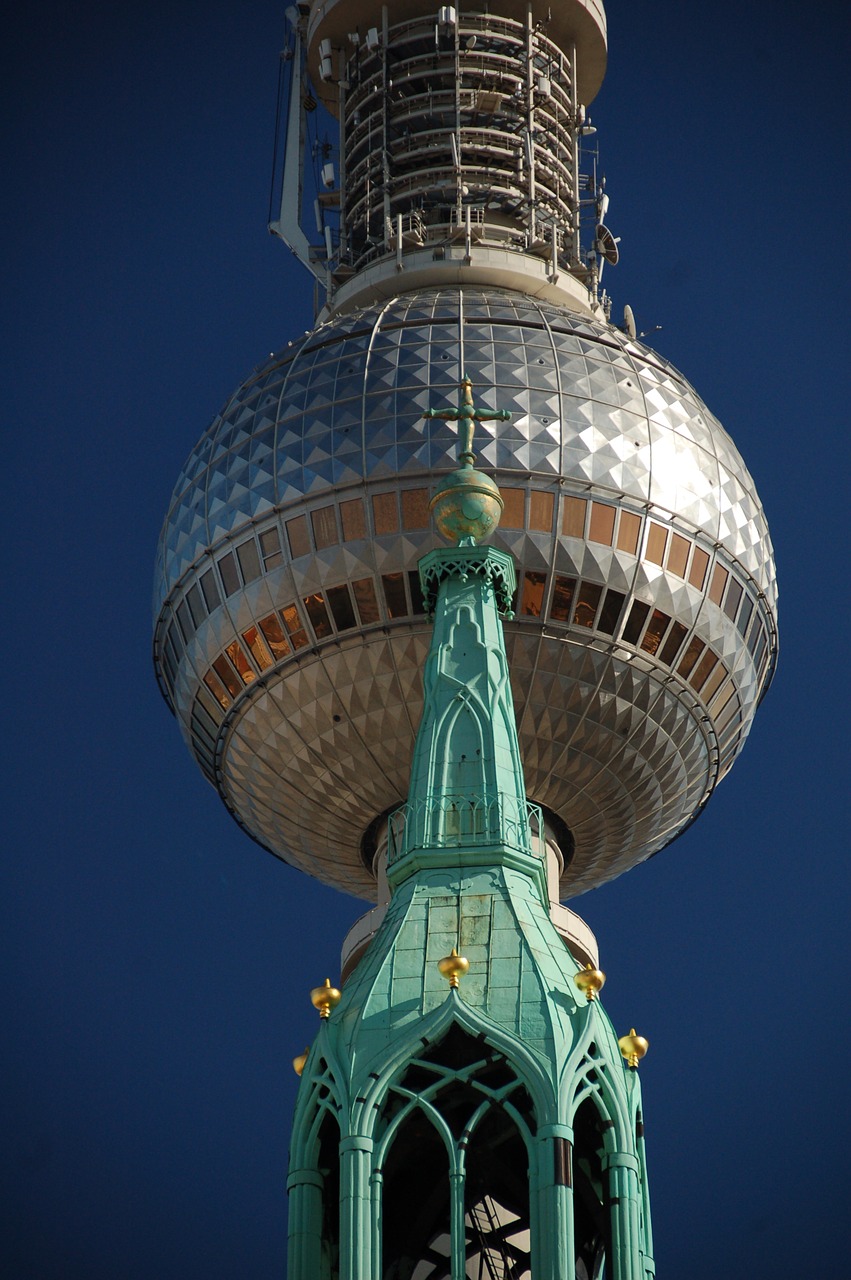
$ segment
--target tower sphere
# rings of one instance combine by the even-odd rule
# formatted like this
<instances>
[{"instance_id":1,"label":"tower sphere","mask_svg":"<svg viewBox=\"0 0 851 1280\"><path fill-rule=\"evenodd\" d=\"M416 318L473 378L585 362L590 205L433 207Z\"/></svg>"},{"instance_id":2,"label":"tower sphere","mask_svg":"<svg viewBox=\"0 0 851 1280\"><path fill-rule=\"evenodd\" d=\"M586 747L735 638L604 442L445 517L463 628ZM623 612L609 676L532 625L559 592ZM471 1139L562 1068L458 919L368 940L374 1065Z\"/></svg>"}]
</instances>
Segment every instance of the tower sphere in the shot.
<instances>
[{"instance_id":1,"label":"tower sphere","mask_svg":"<svg viewBox=\"0 0 851 1280\"><path fill-rule=\"evenodd\" d=\"M428 504L455 465L456 425L422 417L426 408L456 403L461 377L470 375L478 402L513 416L476 425L477 466L497 481L505 507L492 542L515 555L519 583L514 619L504 623L528 797L546 808L562 836L564 898L611 879L669 844L697 814L738 755L777 655L775 570L767 525L753 482L732 440L686 380L667 361L611 325L524 295L480 287L418 290L330 319L259 366L234 394L191 452L175 488L160 539L155 590L155 662L163 691L198 762L238 822L261 844L289 863L360 897L376 895L372 858L380 817L404 801L422 701L421 673L430 637L416 576L417 559L438 541Z\"/></svg>"}]
</instances>

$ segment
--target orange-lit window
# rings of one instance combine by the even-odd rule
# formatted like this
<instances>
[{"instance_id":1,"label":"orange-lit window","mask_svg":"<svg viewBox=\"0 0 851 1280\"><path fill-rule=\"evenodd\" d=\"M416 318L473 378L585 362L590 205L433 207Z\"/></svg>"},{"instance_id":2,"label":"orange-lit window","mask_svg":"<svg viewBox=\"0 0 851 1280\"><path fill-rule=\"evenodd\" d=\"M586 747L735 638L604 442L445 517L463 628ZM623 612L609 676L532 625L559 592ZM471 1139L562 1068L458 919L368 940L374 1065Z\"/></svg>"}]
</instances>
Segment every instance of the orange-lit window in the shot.
<instances>
[{"instance_id":1,"label":"orange-lit window","mask_svg":"<svg viewBox=\"0 0 851 1280\"><path fill-rule=\"evenodd\" d=\"M286 521L286 528L292 559L308 554L311 550L307 526L306 516L302 515Z\"/></svg>"},{"instance_id":2,"label":"orange-lit window","mask_svg":"<svg viewBox=\"0 0 851 1280\"><path fill-rule=\"evenodd\" d=\"M661 566L663 564L668 531L663 527L651 521L648 530L644 559Z\"/></svg>"},{"instance_id":3,"label":"orange-lit window","mask_svg":"<svg viewBox=\"0 0 851 1280\"><path fill-rule=\"evenodd\" d=\"M361 498L341 502L340 509L344 540L349 541L367 538L364 508Z\"/></svg>"},{"instance_id":4,"label":"orange-lit window","mask_svg":"<svg viewBox=\"0 0 851 1280\"><path fill-rule=\"evenodd\" d=\"M597 629L605 634L613 635L616 629L625 598L623 593L610 589L606 593L597 624Z\"/></svg>"},{"instance_id":5,"label":"orange-lit window","mask_svg":"<svg viewBox=\"0 0 851 1280\"><path fill-rule=\"evenodd\" d=\"M525 528L525 490L513 488L504 488L499 491L505 505L500 519L500 523L504 528L519 529Z\"/></svg>"},{"instance_id":6,"label":"orange-lit window","mask_svg":"<svg viewBox=\"0 0 851 1280\"><path fill-rule=\"evenodd\" d=\"M691 544L687 539L676 533L672 533L671 544L669 549L667 565L668 570L681 578L685 578L685 573L689 551Z\"/></svg>"},{"instance_id":7,"label":"orange-lit window","mask_svg":"<svg viewBox=\"0 0 851 1280\"><path fill-rule=\"evenodd\" d=\"M239 642L235 640L226 647L226 652L244 684L249 684L256 678L256 674Z\"/></svg>"},{"instance_id":8,"label":"orange-lit window","mask_svg":"<svg viewBox=\"0 0 851 1280\"><path fill-rule=\"evenodd\" d=\"M641 526L641 518L632 513L622 510L619 525L617 539L617 548L635 556L637 550Z\"/></svg>"},{"instance_id":9,"label":"orange-lit window","mask_svg":"<svg viewBox=\"0 0 851 1280\"><path fill-rule=\"evenodd\" d=\"M345 584L327 589L328 604L337 630L342 631L353 628L356 624L354 610L348 588Z\"/></svg>"},{"instance_id":10,"label":"orange-lit window","mask_svg":"<svg viewBox=\"0 0 851 1280\"><path fill-rule=\"evenodd\" d=\"M325 638L333 633L323 595L317 592L302 598L311 624L317 639Z\"/></svg>"},{"instance_id":11,"label":"orange-lit window","mask_svg":"<svg viewBox=\"0 0 851 1280\"><path fill-rule=\"evenodd\" d=\"M311 521L313 530L314 540L317 550L322 550L338 544L338 536L335 509L333 504L314 511L311 514Z\"/></svg>"},{"instance_id":12,"label":"orange-lit window","mask_svg":"<svg viewBox=\"0 0 851 1280\"><path fill-rule=\"evenodd\" d=\"M609 546L613 545L614 525L616 511L614 507L594 501L591 505L591 513L589 529L589 540Z\"/></svg>"},{"instance_id":13,"label":"orange-lit window","mask_svg":"<svg viewBox=\"0 0 851 1280\"><path fill-rule=\"evenodd\" d=\"M677 668L677 672L684 678L688 677L701 653L705 647L704 642L697 637L693 637L688 646L682 659Z\"/></svg>"},{"instance_id":14,"label":"orange-lit window","mask_svg":"<svg viewBox=\"0 0 851 1280\"><path fill-rule=\"evenodd\" d=\"M293 649L298 649L305 646L309 643L308 637L295 604L291 604L279 610Z\"/></svg>"},{"instance_id":15,"label":"orange-lit window","mask_svg":"<svg viewBox=\"0 0 851 1280\"><path fill-rule=\"evenodd\" d=\"M670 616L658 610L654 610L643 636L640 647L648 653L655 655L663 637L671 621Z\"/></svg>"},{"instance_id":16,"label":"orange-lit window","mask_svg":"<svg viewBox=\"0 0 851 1280\"><path fill-rule=\"evenodd\" d=\"M369 577L352 583L355 600L362 625L368 625L380 621L380 613L373 580Z\"/></svg>"},{"instance_id":17,"label":"orange-lit window","mask_svg":"<svg viewBox=\"0 0 851 1280\"><path fill-rule=\"evenodd\" d=\"M530 497L530 528L537 531L550 532L553 526L554 504L554 494L533 490Z\"/></svg>"},{"instance_id":18,"label":"orange-lit window","mask_svg":"<svg viewBox=\"0 0 851 1280\"><path fill-rule=\"evenodd\" d=\"M382 575L382 583L388 612L391 619L408 615L408 609L402 572L397 572Z\"/></svg>"},{"instance_id":19,"label":"orange-lit window","mask_svg":"<svg viewBox=\"0 0 851 1280\"><path fill-rule=\"evenodd\" d=\"M268 646L274 658L278 660L290 654L290 646L276 615L272 614L260 620L259 625Z\"/></svg>"},{"instance_id":20,"label":"orange-lit window","mask_svg":"<svg viewBox=\"0 0 851 1280\"><path fill-rule=\"evenodd\" d=\"M717 657L710 649L706 649L692 674L689 679L689 682L696 691L700 691L704 683L718 661Z\"/></svg>"},{"instance_id":21,"label":"orange-lit window","mask_svg":"<svg viewBox=\"0 0 851 1280\"><path fill-rule=\"evenodd\" d=\"M411 490L403 490L401 496L402 518L403 528L407 530L420 530L429 528L430 519L429 506L430 497L428 489L415 489Z\"/></svg>"},{"instance_id":22,"label":"orange-lit window","mask_svg":"<svg viewBox=\"0 0 851 1280\"><path fill-rule=\"evenodd\" d=\"M569 622L572 601L576 583L575 579L563 577L559 575L555 579L550 615L553 619L564 622Z\"/></svg>"},{"instance_id":23,"label":"orange-lit window","mask_svg":"<svg viewBox=\"0 0 851 1280\"><path fill-rule=\"evenodd\" d=\"M709 599L717 605L720 605L724 592L725 587L729 576L728 571L719 564L716 564L713 573L709 593Z\"/></svg>"},{"instance_id":24,"label":"orange-lit window","mask_svg":"<svg viewBox=\"0 0 851 1280\"><path fill-rule=\"evenodd\" d=\"M701 690L701 696L704 701L709 703L728 674L726 669L720 661L713 671L706 684Z\"/></svg>"},{"instance_id":25,"label":"orange-lit window","mask_svg":"<svg viewBox=\"0 0 851 1280\"><path fill-rule=\"evenodd\" d=\"M525 615L537 617L541 616L546 583L546 575L542 573L527 571L524 575L523 595L521 612Z\"/></svg>"},{"instance_id":26,"label":"orange-lit window","mask_svg":"<svg viewBox=\"0 0 851 1280\"><path fill-rule=\"evenodd\" d=\"M636 645L650 610L649 604L639 601L635 601L630 610L623 632L623 639L628 643Z\"/></svg>"},{"instance_id":27,"label":"orange-lit window","mask_svg":"<svg viewBox=\"0 0 851 1280\"><path fill-rule=\"evenodd\" d=\"M586 627L593 627L597 609L603 589L601 585L587 582L581 582L574 610L574 623Z\"/></svg>"},{"instance_id":28,"label":"orange-lit window","mask_svg":"<svg viewBox=\"0 0 851 1280\"><path fill-rule=\"evenodd\" d=\"M233 698L241 691L242 683L226 658L222 654L214 661L213 667L216 673Z\"/></svg>"},{"instance_id":29,"label":"orange-lit window","mask_svg":"<svg viewBox=\"0 0 851 1280\"><path fill-rule=\"evenodd\" d=\"M225 710L230 706L231 698L223 685L212 670L208 670L203 677L204 683L218 703Z\"/></svg>"},{"instance_id":30,"label":"orange-lit window","mask_svg":"<svg viewBox=\"0 0 851 1280\"><path fill-rule=\"evenodd\" d=\"M398 515L396 493L374 494L372 498L373 515L376 535L385 535L394 533L398 531Z\"/></svg>"},{"instance_id":31,"label":"orange-lit window","mask_svg":"<svg viewBox=\"0 0 851 1280\"><path fill-rule=\"evenodd\" d=\"M687 632L687 628L682 624L675 621L662 649L660 656L661 661L667 665L672 665L680 649Z\"/></svg>"},{"instance_id":32,"label":"orange-lit window","mask_svg":"<svg viewBox=\"0 0 851 1280\"><path fill-rule=\"evenodd\" d=\"M574 497L565 497L563 504L562 519L562 535L580 538L584 536L585 519L587 502L583 499Z\"/></svg>"},{"instance_id":33,"label":"orange-lit window","mask_svg":"<svg viewBox=\"0 0 851 1280\"><path fill-rule=\"evenodd\" d=\"M263 638L256 627L252 627L242 633L242 639L261 671L268 669L272 664L272 659Z\"/></svg>"},{"instance_id":34,"label":"orange-lit window","mask_svg":"<svg viewBox=\"0 0 851 1280\"><path fill-rule=\"evenodd\" d=\"M743 586L734 580L732 580L729 585L724 603L724 613L733 621L735 621L742 595L743 595Z\"/></svg>"},{"instance_id":35,"label":"orange-lit window","mask_svg":"<svg viewBox=\"0 0 851 1280\"><path fill-rule=\"evenodd\" d=\"M691 567L688 576L688 580L690 584L699 590L703 588L707 569L709 562L709 555L699 547L695 547L692 559Z\"/></svg>"}]
</instances>

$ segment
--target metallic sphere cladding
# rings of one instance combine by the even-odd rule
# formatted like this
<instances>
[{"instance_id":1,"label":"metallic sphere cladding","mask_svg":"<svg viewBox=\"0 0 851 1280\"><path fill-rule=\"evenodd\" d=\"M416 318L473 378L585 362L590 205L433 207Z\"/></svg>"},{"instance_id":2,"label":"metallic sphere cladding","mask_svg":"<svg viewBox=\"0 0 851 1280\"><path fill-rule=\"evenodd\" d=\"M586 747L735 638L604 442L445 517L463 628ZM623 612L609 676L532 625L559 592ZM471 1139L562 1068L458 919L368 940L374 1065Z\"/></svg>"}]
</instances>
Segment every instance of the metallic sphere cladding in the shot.
<instances>
[{"instance_id":1,"label":"metallic sphere cladding","mask_svg":"<svg viewBox=\"0 0 851 1280\"><path fill-rule=\"evenodd\" d=\"M504 624L528 794L568 825L575 844L560 886L567 898L614 877L671 842L696 815L738 755L776 658L776 585L771 542L755 486L729 436L683 377L663 359L614 327L523 295L494 290L449 288L414 292L330 320L268 359L236 392L192 451L175 489L160 540L155 593L155 658L160 682L193 754L235 818L258 842L294 866L359 897L376 896L363 835L381 814L405 800L413 742L422 709L421 674L430 634L415 575L418 557L437 543L427 503L455 463L456 425L422 415L430 407L455 404L462 375L472 378L477 402L513 416L476 425L477 466L498 482L506 508L493 542L516 557L519 587L514 619Z\"/></svg>"}]
</instances>

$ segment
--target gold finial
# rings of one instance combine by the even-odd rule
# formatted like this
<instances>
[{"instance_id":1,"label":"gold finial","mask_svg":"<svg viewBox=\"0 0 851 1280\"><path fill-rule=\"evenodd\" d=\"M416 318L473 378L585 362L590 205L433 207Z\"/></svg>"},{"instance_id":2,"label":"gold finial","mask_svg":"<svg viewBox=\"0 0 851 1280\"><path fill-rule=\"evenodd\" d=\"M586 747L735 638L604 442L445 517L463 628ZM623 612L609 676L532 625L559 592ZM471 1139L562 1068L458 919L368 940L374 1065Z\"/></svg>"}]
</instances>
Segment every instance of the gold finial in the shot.
<instances>
[{"instance_id":1,"label":"gold finial","mask_svg":"<svg viewBox=\"0 0 851 1280\"><path fill-rule=\"evenodd\" d=\"M459 988L459 978L464 976L469 969L469 959L459 955L457 950L454 946L449 956L444 957L438 961L438 968L442 976L447 979L451 988Z\"/></svg>"},{"instance_id":2,"label":"gold finial","mask_svg":"<svg viewBox=\"0 0 851 1280\"><path fill-rule=\"evenodd\" d=\"M649 1043L645 1038L637 1034L633 1026L628 1035L621 1036L618 1042L621 1053L630 1068L636 1069L640 1061L648 1051Z\"/></svg>"},{"instance_id":3,"label":"gold finial","mask_svg":"<svg viewBox=\"0 0 851 1280\"><path fill-rule=\"evenodd\" d=\"M330 979L326 978L324 985L313 988L310 992L310 999L314 1006L319 1012L320 1018L327 1019L331 1011L340 1001L342 992L331 986Z\"/></svg>"},{"instance_id":4,"label":"gold finial","mask_svg":"<svg viewBox=\"0 0 851 1280\"><path fill-rule=\"evenodd\" d=\"M596 968L589 962L585 967L574 975L574 982L581 992L585 994L589 1002L594 1001L605 983L606 977L604 972Z\"/></svg>"},{"instance_id":5,"label":"gold finial","mask_svg":"<svg viewBox=\"0 0 851 1280\"><path fill-rule=\"evenodd\" d=\"M304 1053L296 1056L292 1061L293 1068L297 1076L301 1077L309 1055L309 1047L306 1047Z\"/></svg>"}]
</instances>

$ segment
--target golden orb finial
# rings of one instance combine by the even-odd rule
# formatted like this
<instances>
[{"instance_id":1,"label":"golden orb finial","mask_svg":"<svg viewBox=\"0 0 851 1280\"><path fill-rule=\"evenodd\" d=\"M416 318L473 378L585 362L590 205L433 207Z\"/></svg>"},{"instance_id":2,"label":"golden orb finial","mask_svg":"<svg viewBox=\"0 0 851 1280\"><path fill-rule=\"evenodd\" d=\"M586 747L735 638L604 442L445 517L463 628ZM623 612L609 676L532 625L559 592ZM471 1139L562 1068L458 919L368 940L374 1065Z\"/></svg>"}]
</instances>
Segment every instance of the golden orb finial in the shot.
<instances>
[{"instance_id":1,"label":"golden orb finial","mask_svg":"<svg viewBox=\"0 0 851 1280\"><path fill-rule=\"evenodd\" d=\"M326 978L324 985L313 988L310 992L310 999L314 1006L319 1012L320 1018L327 1019L331 1009L337 1006L341 998L341 991L331 986L330 978Z\"/></svg>"},{"instance_id":2,"label":"golden orb finial","mask_svg":"<svg viewBox=\"0 0 851 1280\"><path fill-rule=\"evenodd\" d=\"M589 1002L594 1001L607 980L605 973L588 962L585 967L575 974L573 979L574 983L586 996Z\"/></svg>"},{"instance_id":3,"label":"golden orb finial","mask_svg":"<svg viewBox=\"0 0 851 1280\"><path fill-rule=\"evenodd\" d=\"M438 968L442 976L447 979L451 988L459 988L459 978L464 976L469 969L469 960L459 954L454 946L449 956L444 957L438 961Z\"/></svg>"},{"instance_id":4,"label":"golden orb finial","mask_svg":"<svg viewBox=\"0 0 851 1280\"><path fill-rule=\"evenodd\" d=\"M633 1026L628 1035L621 1036L618 1042L621 1053L630 1068L636 1069L640 1061L648 1051L649 1043L646 1038L637 1034Z\"/></svg>"},{"instance_id":5,"label":"golden orb finial","mask_svg":"<svg viewBox=\"0 0 851 1280\"><path fill-rule=\"evenodd\" d=\"M309 1047L306 1047L304 1053L296 1056L292 1061L293 1068L297 1076L301 1077L309 1055Z\"/></svg>"}]
</instances>

